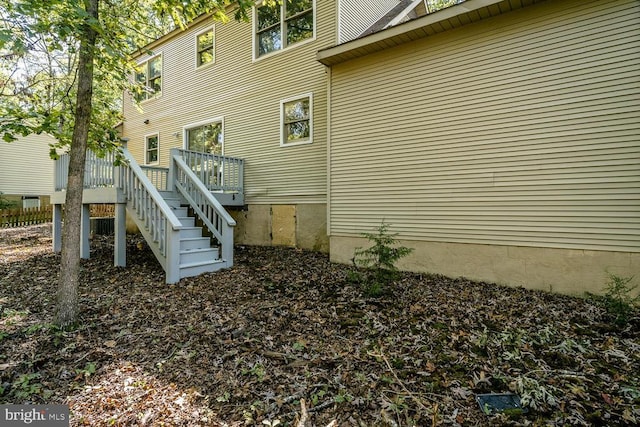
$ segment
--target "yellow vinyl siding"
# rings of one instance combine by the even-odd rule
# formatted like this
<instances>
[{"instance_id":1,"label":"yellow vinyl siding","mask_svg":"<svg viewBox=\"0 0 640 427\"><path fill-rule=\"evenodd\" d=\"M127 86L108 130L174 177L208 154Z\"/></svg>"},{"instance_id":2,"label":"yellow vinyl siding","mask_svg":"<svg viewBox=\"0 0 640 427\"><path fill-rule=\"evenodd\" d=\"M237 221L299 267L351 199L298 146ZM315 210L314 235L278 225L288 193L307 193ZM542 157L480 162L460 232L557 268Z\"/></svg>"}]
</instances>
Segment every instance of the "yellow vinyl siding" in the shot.
<instances>
[{"instance_id":1,"label":"yellow vinyl siding","mask_svg":"<svg viewBox=\"0 0 640 427\"><path fill-rule=\"evenodd\" d=\"M330 227L332 236L353 236L372 229L384 218L403 239L431 241L628 251L640 252L640 54L640 3L636 1L570 1L545 2L333 66L331 88Z\"/></svg>"},{"instance_id":2,"label":"yellow vinyl siding","mask_svg":"<svg viewBox=\"0 0 640 427\"><path fill-rule=\"evenodd\" d=\"M211 25L211 19L201 21L184 32L159 44L153 51L163 53L163 93L161 98L142 103L143 113L138 113L126 97L124 135L130 139L129 146L137 159L141 160L144 135L157 131L160 135L160 165L167 165L169 148L183 147L183 126L217 117L224 117L224 155L245 158L245 190L247 203L326 203L326 157L327 87L325 67L314 59L317 50L335 44L335 5L333 1L316 0L316 39L287 49L257 60L253 59L252 45L253 27L251 23L231 20L228 24L215 23L215 63L201 69L195 68L195 35ZM314 138L312 144L287 147L280 147L280 100L313 92L313 114ZM142 124L148 117L149 125Z\"/></svg>"}]
</instances>

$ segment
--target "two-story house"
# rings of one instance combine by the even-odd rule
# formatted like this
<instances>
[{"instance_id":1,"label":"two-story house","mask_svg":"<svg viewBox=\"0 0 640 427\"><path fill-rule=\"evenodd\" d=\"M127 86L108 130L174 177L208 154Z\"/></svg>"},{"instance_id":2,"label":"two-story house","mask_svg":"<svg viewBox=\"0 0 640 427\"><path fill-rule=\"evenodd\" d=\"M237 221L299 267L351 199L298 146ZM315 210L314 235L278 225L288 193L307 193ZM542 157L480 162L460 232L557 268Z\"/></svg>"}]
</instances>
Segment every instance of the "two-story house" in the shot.
<instances>
[{"instance_id":1,"label":"two-story house","mask_svg":"<svg viewBox=\"0 0 640 427\"><path fill-rule=\"evenodd\" d=\"M250 22L235 21L230 7L228 23L214 22L210 16L203 16L190 23L186 30L177 29L147 46L135 56L139 69L131 78L145 85L146 91L124 95L124 120L121 127L123 140L127 141L129 164L96 180L86 179L86 212L90 201L116 203L116 265L124 265L124 220L119 220L125 209L147 239L168 275L168 281L232 265L232 243L295 246L328 252L329 242L326 226L327 198L328 69L316 60L318 50L336 45L341 38L339 28L366 29L387 12L396 0L348 2L329 0L301 0L270 4L255 3ZM212 249L206 242L194 243L185 241L195 237L201 224L213 235ZM103 169L108 160L89 156L89 169ZM56 183L56 191L65 188L65 175L61 172ZM83 237L82 256L88 257L88 237ZM55 217L63 200L61 191L57 191ZM54 248L60 247L59 229L54 228ZM349 19L342 23L338 18L339 10L345 10ZM200 268L212 256L216 264ZM195 178L206 186L204 190L192 182ZM234 231L232 238L224 237L231 226ZM197 221L186 219L189 214L199 216ZM179 238L170 238L170 230L179 234ZM180 204L190 204L189 209L180 209ZM63 171L65 162L63 157L59 169ZM178 262L171 253L180 254Z\"/></svg>"},{"instance_id":2,"label":"two-story house","mask_svg":"<svg viewBox=\"0 0 640 427\"><path fill-rule=\"evenodd\" d=\"M236 221L236 242L263 245L286 245L328 251L328 239L326 231L327 155L327 68L315 60L316 51L336 44L335 1L306 0L254 8L251 22L237 22L231 15L228 24L216 23L206 15L191 23L186 31L176 30L146 47L151 53L136 57L141 69L136 78L151 89L140 95L140 111L129 97L125 96L123 134L128 140L129 149L141 165L168 166L170 148L202 151L244 159L244 201L241 210L230 210Z\"/></svg>"},{"instance_id":3,"label":"two-story house","mask_svg":"<svg viewBox=\"0 0 640 427\"><path fill-rule=\"evenodd\" d=\"M134 216L147 239L159 242L155 251L167 271L171 252L183 254L184 273L168 274L168 282L199 271L187 271L189 251L208 250L186 242L188 229L208 222L220 261L233 258L221 225L234 228L235 243L294 246L330 252L332 260L349 263L355 247L367 244L360 236L386 220L404 244L415 249L402 268L565 292L600 291L608 271L627 276L640 272L640 89L638 82L640 39L639 3L633 0L468 0L464 1L384 0L300 0L273 6L256 3L250 22L215 23L206 16L149 44L136 58L140 70L134 77L149 89L139 94L140 108L125 95L123 132L134 167L114 173L114 203ZM179 218L193 213L201 219L194 224L167 214L165 205L190 207L174 215ZM169 230L182 233L179 245L169 243ZM162 190L157 195L142 174Z\"/></svg>"}]
</instances>

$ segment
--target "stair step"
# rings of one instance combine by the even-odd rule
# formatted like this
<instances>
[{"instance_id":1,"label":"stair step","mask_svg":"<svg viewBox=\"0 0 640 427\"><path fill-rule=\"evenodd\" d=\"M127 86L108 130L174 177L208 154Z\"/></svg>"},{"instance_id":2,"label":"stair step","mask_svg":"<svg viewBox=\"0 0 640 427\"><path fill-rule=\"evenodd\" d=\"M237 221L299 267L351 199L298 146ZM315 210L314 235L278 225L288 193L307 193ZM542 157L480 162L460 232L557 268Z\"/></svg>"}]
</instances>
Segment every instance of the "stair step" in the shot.
<instances>
[{"instance_id":1,"label":"stair step","mask_svg":"<svg viewBox=\"0 0 640 427\"><path fill-rule=\"evenodd\" d=\"M174 214L178 217L188 217L188 209L187 207L183 207L177 206L179 207L172 207L172 210Z\"/></svg>"},{"instance_id":2,"label":"stair step","mask_svg":"<svg viewBox=\"0 0 640 427\"><path fill-rule=\"evenodd\" d=\"M180 198L164 198L165 201L170 207L175 208L180 208L182 202Z\"/></svg>"},{"instance_id":3,"label":"stair step","mask_svg":"<svg viewBox=\"0 0 640 427\"><path fill-rule=\"evenodd\" d=\"M216 260L219 256L218 248L202 248L198 249L188 249L180 252L180 265L189 264L199 262L207 262Z\"/></svg>"},{"instance_id":4,"label":"stair step","mask_svg":"<svg viewBox=\"0 0 640 427\"><path fill-rule=\"evenodd\" d=\"M186 227L191 227L195 226L195 219L194 217L184 216L178 216L178 218L183 226Z\"/></svg>"},{"instance_id":5,"label":"stair step","mask_svg":"<svg viewBox=\"0 0 640 427\"><path fill-rule=\"evenodd\" d=\"M180 265L180 276L181 278L197 276L203 273L216 271L220 269L220 265L225 263L221 260L215 260L217 261L202 262L198 262L183 264Z\"/></svg>"},{"instance_id":6,"label":"stair step","mask_svg":"<svg viewBox=\"0 0 640 427\"><path fill-rule=\"evenodd\" d=\"M180 229L180 239L203 237L202 234L202 228L200 227L184 227Z\"/></svg>"},{"instance_id":7,"label":"stair step","mask_svg":"<svg viewBox=\"0 0 640 427\"><path fill-rule=\"evenodd\" d=\"M206 237L194 237L190 238L181 238L180 243L180 251L191 249L195 249L210 248L210 239Z\"/></svg>"}]
</instances>

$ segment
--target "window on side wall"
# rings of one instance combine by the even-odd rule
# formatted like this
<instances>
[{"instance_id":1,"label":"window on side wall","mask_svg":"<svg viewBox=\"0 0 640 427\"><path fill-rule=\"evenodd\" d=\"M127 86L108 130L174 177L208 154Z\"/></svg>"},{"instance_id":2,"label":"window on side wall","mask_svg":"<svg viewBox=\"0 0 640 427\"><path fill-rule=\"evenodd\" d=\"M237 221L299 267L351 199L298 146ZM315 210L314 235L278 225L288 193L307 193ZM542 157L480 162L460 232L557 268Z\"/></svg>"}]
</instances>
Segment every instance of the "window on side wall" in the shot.
<instances>
[{"instance_id":1,"label":"window on side wall","mask_svg":"<svg viewBox=\"0 0 640 427\"><path fill-rule=\"evenodd\" d=\"M215 41L214 28L212 27L196 35L196 67L200 67L205 65L210 64L215 62Z\"/></svg>"},{"instance_id":2,"label":"window on side wall","mask_svg":"<svg viewBox=\"0 0 640 427\"><path fill-rule=\"evenodd\" d=\"M157 164L159 161L159 134L153 134L145 136L145 165Z\"/></svg>"},{"instance_id":3,"label":"window on side wall","mask_svg":"<svg viewBox=\"0 0 640 427\"><path fill-rule=\"evenodd\" d=\"M134 94L136 101L141 102L161 95L162 89L162 55L157 55L143 62L138 64L138 69L135 74L135 83L141 86L141 90Z\"/></svg>"},{"instance_id":4,"label":"window on side wall","mask_svg":"<svg viewBox=\"0 0 640 427\"><path fill-rule=\"evenodd\" d=\"M313 142L313 125L312 121L313 99L312 94L306 94L301 96L282 100L280 103L281 125L281 146L285 146L301 144L309 144Z\"/></svg>"},{"instance_id":5,"label":"window on side wall","mask_svg":"<svg viewBox=\"0 0 640 427\"><path fill-rule=\"evenodd\" d=\"M266 3L260 2L255 7L255 32L256 58L272 52L278 51L305 40L314 39L314 0L284 0L280 2Z\"/></svg>"}]
</instances>

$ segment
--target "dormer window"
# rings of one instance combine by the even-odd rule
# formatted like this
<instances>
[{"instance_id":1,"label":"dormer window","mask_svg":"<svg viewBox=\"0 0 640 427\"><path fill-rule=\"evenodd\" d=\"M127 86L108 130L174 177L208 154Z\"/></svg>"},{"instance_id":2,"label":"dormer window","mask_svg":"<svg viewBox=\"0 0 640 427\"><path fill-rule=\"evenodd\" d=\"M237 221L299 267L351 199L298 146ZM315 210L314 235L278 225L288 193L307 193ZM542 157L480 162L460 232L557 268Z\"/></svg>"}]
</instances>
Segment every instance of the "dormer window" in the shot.
<instances>
[{"instance_id":1,"label":"dormer window","mask_svg":"<svg viewBox=\"0 0 640 427\"><path fill-rule=\"evenodd\" d=\"M255 10L256 41L256 57L286 48L297 43L314 37L314 0L285 0L257 6Z\"/></svg>"},{"instance_id":2,"label":"dormer window","mask_svg":"<svg viewBox=\"0 0 640 427\"><path fill-rule=\"evenodd\" d=\"M143 89L135 94L135 99L139 102L161 95L162 87L162 55L157 55L139 64L138 65L138 70L135 74L135 82L141 86Z\"/></svg>"},{"instance_id":3,"label":"dormer window","mask_svg":"<svg viewBox=\"0 0 640 427\"><path fill-rule=\"evenodd\" d=\"M196 66L199 67L215 62L215 46L214 29L213 27L196 35Z\"/></svg>"}]
</instances>

